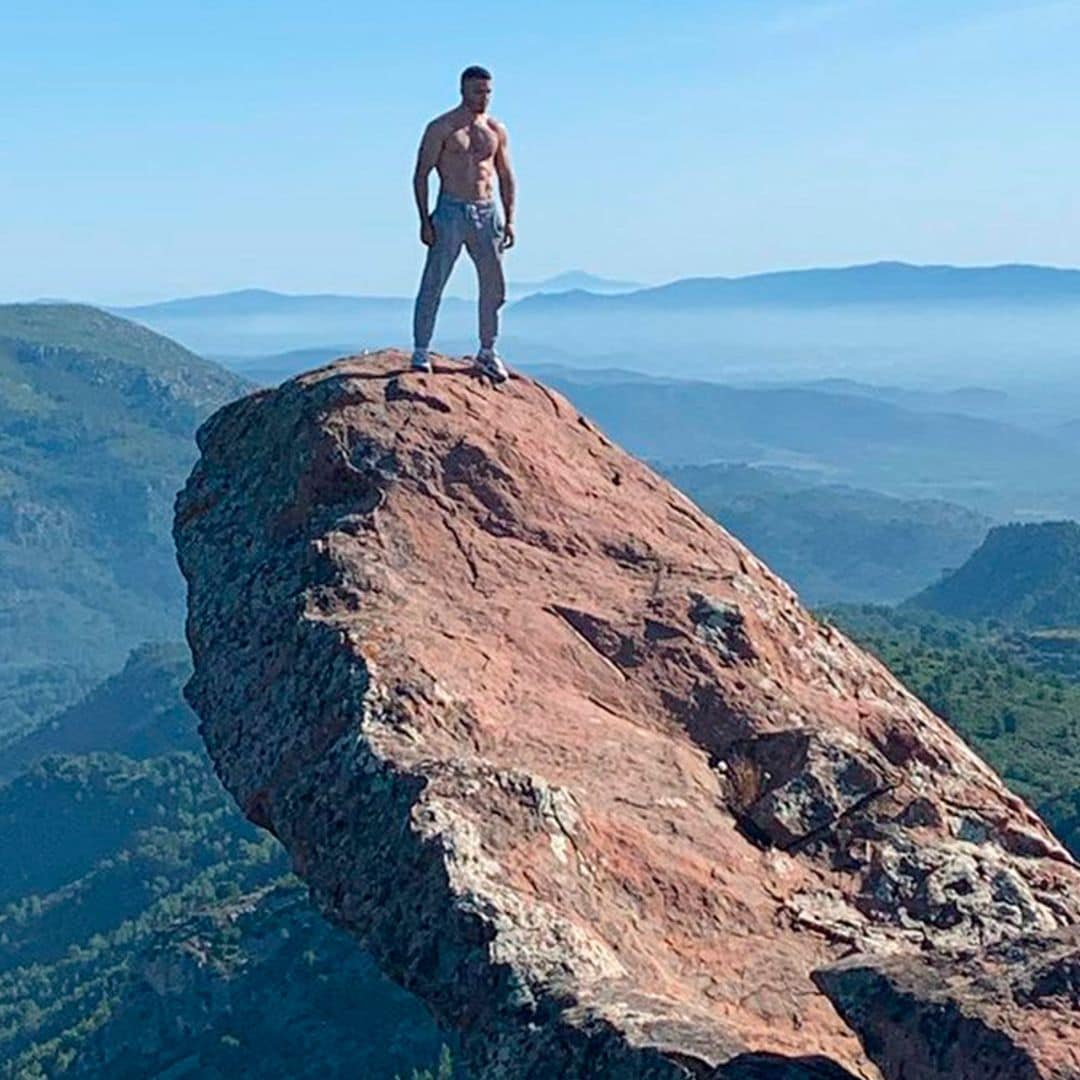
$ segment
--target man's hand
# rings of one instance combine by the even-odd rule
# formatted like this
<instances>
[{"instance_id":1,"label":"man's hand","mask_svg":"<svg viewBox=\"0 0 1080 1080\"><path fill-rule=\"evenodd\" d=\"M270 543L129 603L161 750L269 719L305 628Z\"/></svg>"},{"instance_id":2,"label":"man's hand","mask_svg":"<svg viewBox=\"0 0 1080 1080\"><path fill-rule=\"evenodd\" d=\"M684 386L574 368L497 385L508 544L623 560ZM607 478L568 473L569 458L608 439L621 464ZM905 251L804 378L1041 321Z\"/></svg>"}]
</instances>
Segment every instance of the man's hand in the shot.
<instances>
[{"instance_id":1,"label":"man's hand","mask_svg":"<svg viewBox=\"0 0 1080 1080\"><path fill-rule=\"evenodd\" d=\"M422 219L420 233L421 242L426 246L431 247L435 241L435 231L431 216L427 216Z\"/></svg>"},{"instance_id":2,"label":"man's hand","mask_svg":"<svg viewBox=\"0 0 1080 1080\"><path fill-rule=\"evenodd\" d=\"M514 246L515 240L515 229L514 224L510 222L505 222L503 229L503 235L500 244L500 251L504 251Z\"/></svg>"}]
</instances>

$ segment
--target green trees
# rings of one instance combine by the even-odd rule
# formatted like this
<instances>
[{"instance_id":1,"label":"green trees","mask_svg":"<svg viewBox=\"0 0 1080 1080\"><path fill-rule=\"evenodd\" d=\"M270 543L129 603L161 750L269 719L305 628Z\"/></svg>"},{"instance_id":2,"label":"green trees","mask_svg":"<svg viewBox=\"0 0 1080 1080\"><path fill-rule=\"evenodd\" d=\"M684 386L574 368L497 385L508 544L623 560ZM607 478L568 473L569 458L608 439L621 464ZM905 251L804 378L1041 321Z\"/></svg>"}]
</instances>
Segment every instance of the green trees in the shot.
<instances>
[{"instance_id":1,"label":"green trees","mask_svg":"<svg viewBox=\"0 0 1080 1080\"><path fill-rule=\"evenodd\" d=\"M454 1075L452 1057L449 1047L444 1044L441 1049L438 1063L434 1069L414 1069L408 1080L452 1080ZM395 1080L405 1080L400 1075Z\"/></svg>"}]
</instances>

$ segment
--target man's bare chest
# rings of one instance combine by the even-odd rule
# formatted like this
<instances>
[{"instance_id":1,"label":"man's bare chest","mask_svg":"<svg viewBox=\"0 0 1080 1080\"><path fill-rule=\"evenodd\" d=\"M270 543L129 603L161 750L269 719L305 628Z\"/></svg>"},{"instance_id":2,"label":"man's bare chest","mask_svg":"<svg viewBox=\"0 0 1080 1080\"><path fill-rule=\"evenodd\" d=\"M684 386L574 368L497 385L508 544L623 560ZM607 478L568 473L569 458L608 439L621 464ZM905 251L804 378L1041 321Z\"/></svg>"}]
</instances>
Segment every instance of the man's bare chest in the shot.
<instances>
[{"instance_id":1,"label":"man's bare chest","mask_svg":"<svg viewBox=\"0 0 1080 1080\"><path fill-rule=\"evenodd\" d=\"M451 130L444 140L442 153L455 157L483 160L493 156L498 146L498 140L495 131L486 125L472 124L459 127Z\"/></svg>"}]
</instances>

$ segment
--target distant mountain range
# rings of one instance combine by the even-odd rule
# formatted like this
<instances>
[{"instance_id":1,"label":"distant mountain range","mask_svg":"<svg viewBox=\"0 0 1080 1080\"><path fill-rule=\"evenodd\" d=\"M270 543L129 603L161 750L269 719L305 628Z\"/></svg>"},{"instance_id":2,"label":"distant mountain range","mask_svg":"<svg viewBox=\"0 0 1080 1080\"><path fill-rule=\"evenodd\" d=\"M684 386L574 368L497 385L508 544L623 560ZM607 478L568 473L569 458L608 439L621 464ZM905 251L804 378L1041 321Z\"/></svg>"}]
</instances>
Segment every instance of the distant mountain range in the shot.
<instances>
[{"instance_id":1,"label":"distant mountain range","mask_svg":"<svg viewBox=\"0 0 1080 1080\"><path fill-rule=\"evenodd\" d=\"M277 316L336 316L346 315L362 317L373 312L383 312L388 307L403 308L412 304L412 298L387 296L354 296L335 294L288 294L253 288L217 294L200 295L129 307L111 307L106 309L115 314L141 321L160 318L209 318ZM475 305L471 302L445 296L444 301L447 305L468 304L471 310Z\"/></svg>"},{"instance_id":2,"label":"distant mountain range","mask_svg":"<svg viewBox=\"0 0 1080 1080\"><path fill-rule=\"evenodd\" d=\"M411 341L412 297L347 296L334 294L292 295L260 289L249 289L232 292L189 297L132 307L108 308L114 314L131 319L204 355L246 356L316 348L328 341L350 342L349 352ZM476 335L476 301L445 296L440 306L438 326L440 334L473 340Z\"/></svg>"},{"instance_id":3,"label":"distant mountain range","mask_svg":"<svg viewBox=\"0 0 1080 1080\"><path fill-rule=\"evenodd\" d=\"M222 366L262 385L273 385L296 374L316 368L339 358L360 353L362 349L354 345L339 344L292 350L264 356L218 355L208 357Z\"/></svg>"},{"instance_id":4,"label":"distant mountain range","mask_svg":"<svg viewBox=\"0 0 1080 1080\"><path fill-rule=\"evenodd\" d=\"M960 563L979 545L991 523L985 516L946 501L933 499L905 500L846 485L810 483L795 471L763 469L737 464L672 466L663 470L667 478L752 550L797 590L804 604L871 602L890 603L901 599L940 575L942 568Z\"/></svg>"},{"instance_id":5,"label":"distant mountain range","mask_svg":"<svg viewBox=\"0 0 1080 1080\"><path fill-rule=\"evenodd\" d=\"M1080 271L1021 265L967 268L883 262L849 267L782 271L738 277L683 278L663 285L635 288L635 282L598 277L577 270L512 286L503 313L500 344L510 363L552 361L580 366L619 366L653 373L740 382L759 379L806 379L821 375L911 386L979 384L993 370L996 382L1059 383L1072 377L1076 359L1071 344L1080 332ZM343 342L352 350L411 346L412 290L401 296L288 295L261 288L111 309L208 356L255 357ZM461 354L476 348L476 301L451 295L442 300L433 344L436 350ZM1048 410L1056 421L1078 415L1055 391Z\"/></svg>"},{"instance_id":6,"label":"distant mountain range","mask_svg":"<svg viewBox=\"0 0 1080 1080\"><path fill-rule=\"evenodd\" d=\"M607 297L580 288L568 293L538 293L520 300L514 307L531 312L631 307L640 310L759 306L812 307L859 304L960 304L992 302L996 304L1080 303L1080 270L1013 264L988 267L921 266L898 262L882 262L838 268L818 268L763 273L740 277L705 277L681 279L667 284Z\"/></svg>"},{"instance_id":7,"label":"distant mountain range","mask_svg":"<svg viewBox=\"0 0 1080 1080\"><path fill-rule=\"evenodd\" d=\"M926 390L866 383L848 378L828 377L785 384L792 386L828 392L860 395L893 402L906 408L939 412L962 412L974 415L997 414L1007 410L1011 396L999 389L975 386L960 387L947 390ZM769 384L761 384L759 388L768 389Z\"/></svg>"},{"instance_id":8,"label":"distant mountain range","mask_svg":"<svg viewBox=\"0 0 1080 1080\"><path fill-rule=\"evenodd\" d=\"M362 315L377 311L384 311L387 305L397 306L413 304L413 296L356 296L341 294L290 294L257 288L250 288L222 293L200 295L132 306L108 306L105 310L138 320L150 318L214 318L239 316L294 315ZM539 281L508 283L508 295L517 296L533 293L552 294L574 290L586 290L598 294L613 294L645 288L640 282L606 278L580 270L570 270ZM442 303L451 306L466 304L473 311L476 301L445 295Z\"/></svg>"},{"instance_id":9,"label":"distant mountain range","mask_svg":"<svg viewBox=\"0 0 1080 1080\"><path fill-rule=\"evenodd\" d=\"M1075 492L1074 478L1080 470L1080 452L1035 432L995 420L954 413L911 409L864 393L840 393L786 386L754 389L704 382L632 378L595 381L590 373L549 374L545 381L563 391L616 441L641 458L670 465L730 462L797 469L806 479L854 485L905 498L938 498L961 504L1001 519L1080 515L1080 495Z\"/></svg>"},{"instance_id":10,"label":"distant mountain range","mask_svg":"<svg viewBox=\"0 0 1080 1080\"><path fill-rule=\"evenodd\" d=\"M510 282L508 289L509 296L518 296L533 293L555 293L579 289L600 294L616 294L641 289L646 287L643 283L602 277L580 270L569 270L540 281L526 282Z\"/></svg>"},{"instance_id":11,"label":"distant mountain range","mask_svg":"<svg viewBox=\"0 0 1080 1080\"><path fill-rule=\"evenodd\" d=\"M1004 303L1080 303L1080 270L1017 264L983 267L915 265L893 260L838 268L815 268L769 272L736 277L701 277L680 279L658 286L644 286L634 281L604 278L581 270L570 270L539 281L510 283L509 294L523 297L513 307L525 311L610 307L661 308L768 305L810 307L840 304L915 304L987 302ZM289 294L254 288L132 306L116 306L105 309L132 318L213 318L243 316L334 314L362 315L413 302L411 296L354 296L338 294ZM446 295L444 304L473 306L474 302Z\"/></svg>"}]
</instances>

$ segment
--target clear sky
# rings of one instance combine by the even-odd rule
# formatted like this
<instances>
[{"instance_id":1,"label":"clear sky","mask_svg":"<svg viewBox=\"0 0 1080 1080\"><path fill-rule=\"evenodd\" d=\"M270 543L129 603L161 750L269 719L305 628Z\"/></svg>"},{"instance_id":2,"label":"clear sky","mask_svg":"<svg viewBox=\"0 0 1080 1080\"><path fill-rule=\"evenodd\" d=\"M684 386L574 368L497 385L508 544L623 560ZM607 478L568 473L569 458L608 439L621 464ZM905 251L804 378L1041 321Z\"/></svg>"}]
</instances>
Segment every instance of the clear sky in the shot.
<instances>
[{"instance_id":1,"label":"clear sky","mask_svg":"<svg viewBox=\"0 0 1080 1080\"><path fill-rule=\"evenodd\" d=\"M979 265L1013 261L1080 266L1079 0L684 0L670 4L632 0L550 0L545 3L306 0L192 2L7 0L0 4L0 301L50 296L118 303L255 286L287 291L411 295L423 262L410 179L424 122L458 101L457 74L478 62L494 72L492 113L507 123L519 186L518 246L507 255L509 276L526 281L571 268L645 281L890 259ZM451 292L473 271L463 255Z\"/></svg>"}]
</instances>

